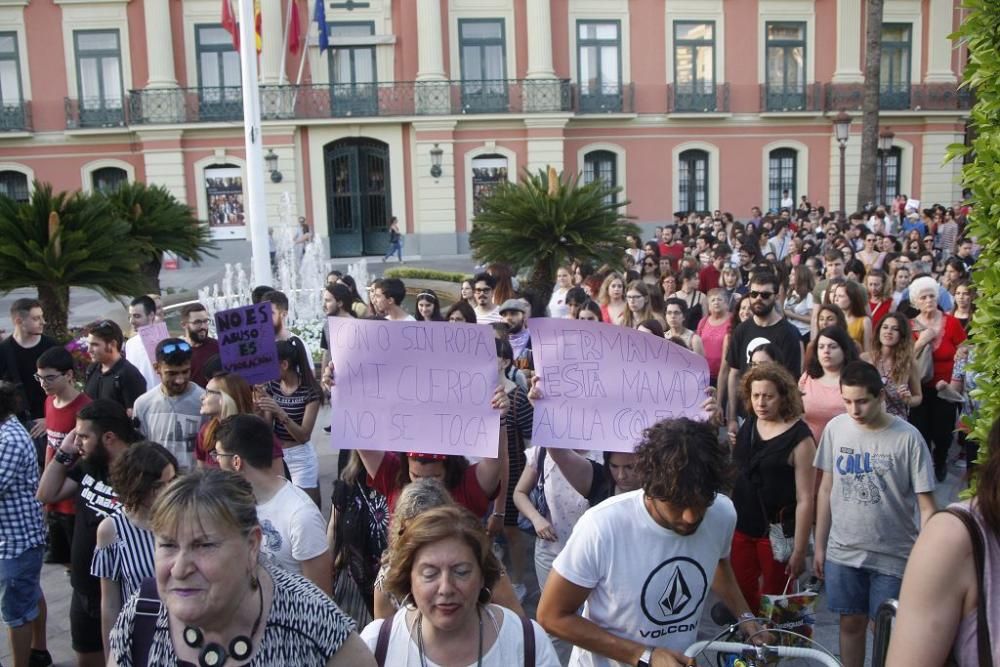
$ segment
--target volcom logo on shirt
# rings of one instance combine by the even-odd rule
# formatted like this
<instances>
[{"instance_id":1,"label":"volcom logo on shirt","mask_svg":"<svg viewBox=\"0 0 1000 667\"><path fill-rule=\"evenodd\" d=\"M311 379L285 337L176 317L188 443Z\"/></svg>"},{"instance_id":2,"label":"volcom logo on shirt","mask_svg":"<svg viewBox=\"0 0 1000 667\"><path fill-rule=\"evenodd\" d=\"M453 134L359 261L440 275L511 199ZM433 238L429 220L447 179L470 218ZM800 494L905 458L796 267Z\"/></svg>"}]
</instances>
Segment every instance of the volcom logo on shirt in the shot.
<instances>
[{"instance_id":1,"label":"volcom logo on shirt","mask_svg":"<svg viewBox=\"0 0 1000 667\"><path fill-rule=\"evenodd\" d=\"M695 614L701 606L708 589L707 576L701 565L692 559L685 557L675 557L662 563L650 573L642 588L641 605L644 613L649 620L658 625L669 625L681 622Z\"/></svg>"}]
</instances>

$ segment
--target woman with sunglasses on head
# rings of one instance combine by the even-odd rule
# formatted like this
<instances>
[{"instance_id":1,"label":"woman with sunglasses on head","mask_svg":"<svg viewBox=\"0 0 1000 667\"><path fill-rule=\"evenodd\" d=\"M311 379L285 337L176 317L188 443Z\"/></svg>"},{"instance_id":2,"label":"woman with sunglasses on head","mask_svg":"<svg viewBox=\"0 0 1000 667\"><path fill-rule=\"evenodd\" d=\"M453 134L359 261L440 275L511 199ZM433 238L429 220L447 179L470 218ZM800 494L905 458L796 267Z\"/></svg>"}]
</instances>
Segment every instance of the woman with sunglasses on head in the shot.
<instances>
[{"instance_id":1,"label":"woman with sunglasses on head","mask_svg":"<svg viewBox=\"0 0 1000 667\"><path fill-rule=\"evenodd\" d=\"M255 398L255 409L266 420L272 421L275 434L281 442L285 461L291 475L291 481L309 495L317 505L321 507L318 474L318 461L315 449L310 441L322 397L322 391L312 372L311 363L301 342L294 339L276 342L281 377L264 385L263 393L258 392Z\"/></svg>"},{"instance_id":2,"label":"woman with sunglasses on head","mask_svg":"<svg viewBox=\"0 0 1000 667\"><path fill-rule=\"evenodd\" d=\"M98 525L96 547L92 560L90 574L101 579L101 626L106 652L109 648L108 638L124 602L138 591L143 579L154 576L154 537L149 527L150 509L162 488L178 475L177 459L166 448L156 443L143 441L130 445L111 467L111 482L120 504L120 510L109 515Z\"/></svg>"}]
</instances>

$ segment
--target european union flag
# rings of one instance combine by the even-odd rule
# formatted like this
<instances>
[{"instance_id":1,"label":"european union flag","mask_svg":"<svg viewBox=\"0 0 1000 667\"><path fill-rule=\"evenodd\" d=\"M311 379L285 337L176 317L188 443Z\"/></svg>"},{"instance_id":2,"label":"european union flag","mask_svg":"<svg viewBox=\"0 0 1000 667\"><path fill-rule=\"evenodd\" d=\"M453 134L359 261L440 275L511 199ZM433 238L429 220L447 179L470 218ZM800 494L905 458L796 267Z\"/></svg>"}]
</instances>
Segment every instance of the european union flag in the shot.
<instances>
[{"instance_id":1,"label":"european union flag","mask_svg":"<svg viewBox=\"0 0 1000 667\"><path fill-rule=\"evenodd\" d=\"M325 16L325 0L316 0L314 15L314 20L317 22L319 30L319 46L322 53L329 48L329 44L328 29Z\"/></svg>"}]
</instances>

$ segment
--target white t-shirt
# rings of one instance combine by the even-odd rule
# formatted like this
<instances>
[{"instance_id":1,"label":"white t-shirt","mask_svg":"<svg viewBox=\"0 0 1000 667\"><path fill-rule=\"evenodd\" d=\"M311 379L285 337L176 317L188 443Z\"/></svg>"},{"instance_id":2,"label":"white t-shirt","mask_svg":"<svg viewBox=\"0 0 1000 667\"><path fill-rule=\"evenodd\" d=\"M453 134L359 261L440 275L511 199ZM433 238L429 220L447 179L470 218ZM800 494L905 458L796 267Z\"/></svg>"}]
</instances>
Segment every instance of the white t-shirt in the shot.
<instances>
[{"instance_id":1,"label":"white t-shirt","mask_svg":"<svg viewBox=\"0 0 1000 667\"><path fill-rule=\"evenodd\" d=\"M476 315L477 324L492 324L504 321L499 311L499 306L495 306L490 310L484 310L479 306L477 306L473 309Z\"/></svg>"},{"instance_id":2,"label":"white t-shirt","mask_svg":"<svg viewBox=\"0 0 1000 667\"><path fill-rule=\"evenodd\" d=\"M736 511L729 497L718 495L695 533L689 536L681 536L657 524L645 508L643 490L637 490L613 497L587 511L577 524L567 544L553 563L553 569L571 583L592 590L584 606L583 616L612 634L650 646L682 651L695 642L705 600L720 560L728 557L736 522ZM574 647L569 667L627 667L622 663Z\"/></svg>"},{"instance_id":3,"label":"white t-shirt","mask_svg":"<svg viewBox=\"0 0 1000 667\"><path fill-rule=\"evenodd\" d=\"M329 549L326 539L326 525L318 507L306 493L289 482L285 482L281 490L265 503L257 505L257 512L263 535L262 551L270 557L276 565L296 574L301 574L301 563L321 555Z\"/></svg>"},{"instance_id":4,"label":"white t-shirt","mask_svg":"<svg viewBox=\"0 0 1000 667\"><path fill-rule=\"evenodd\" d=\"M523 628L518 616L508 609L491 604L489 608L498 622L501 611L503 619L497 640L483 656L482 667L509 667L513 665L522 665L524 661ZM415 637L412 638L406 626L406 608L398 610L392 619L393 627L384 664L396 667L440 667L426 656L422 665ZM560 667L560 662L548 636L536 622L531 621L535 637L535 663L537 667ZM360 634L373 654L376 648L379 632L384 620L378 619L367 625ZM491 621L484 613L483 620L484 626Z\"/></svg>"},{"instance_id":5,"label":"white t-shirt","mask_svg":"<svg viewBox=\"0 0 1000 667\"><path fill-rule=\"evenodd\" d=\"M124 355L127 361L136 367L146 380L146 385L147 391L156 387L160 384L160 378L156 372L139 335L136 335L126 341L124 347Z\"/></svg>"}]
</instances>

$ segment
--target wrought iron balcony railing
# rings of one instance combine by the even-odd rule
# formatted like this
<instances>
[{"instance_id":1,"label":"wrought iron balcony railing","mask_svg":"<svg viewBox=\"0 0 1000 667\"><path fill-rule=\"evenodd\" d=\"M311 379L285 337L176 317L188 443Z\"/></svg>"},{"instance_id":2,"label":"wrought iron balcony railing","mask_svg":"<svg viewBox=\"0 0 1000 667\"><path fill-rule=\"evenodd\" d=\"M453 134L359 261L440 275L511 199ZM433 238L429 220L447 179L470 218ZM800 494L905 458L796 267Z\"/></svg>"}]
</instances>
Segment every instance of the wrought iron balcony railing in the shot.
<instances>
[{"instance_id":1,"label":"wrought iron balcony railing","mask_svg":"<svg viewBox=\"0 0 1000 667\"><path fill-rule=\"evenodd\" d=\"M963 111L971 109L974 102L972 93L966 88L959 89L953 84L932 84L884 86L880 89L880 109L885 110L943 111ZM864 93L863 84L836 84L830 83L825 85L825 106L827 111L835 111L841 109L852 111L861 111L863 103Z\"/></svg>"},{"instance_id":2,"label":"wrought iron balcony railing","mask_svg":"<svg viewBox=\"0 0 1000 667\"><path fill-rule=\"evenodd\" d=\"M13 132L32 131L30 108L30 102L24 101L14 102L0 103L0 132Z\"/></svg>"},{"instance_id":3,"label":"wrought iron balcony railing","mask_svg":"<svg viewBox=\"0 0 1000 667\"><path fill-rule=\"evenodd\" d=\"M768 112L822 111L823 105L822 85L818 83L810 84L774 85L765 83L760 85L760 111Z\"/></svg>"},{"instance_id":4,"label":"wrought iron balcony railing","mask_svg":"<svg viewBox=\"0 0 1000 667\"><path fill-rule=\"evenodd\" d=\"M572 99L569 81L556 79L524 80L427 81L260 87L261 117L266 120L461 114L562 112L572 110ZM241 87L179 88L136 90L129 94L129 123L136 124L215 122L236 122L242 120L243 108Z\"/></svg>"},{"instance_id":5,"label":"wrought iron balcony railing","mask_svg":"<svg viewBox=\"0 0 1000 667\"><path fill-rule=\"evenodd\" d=\"M634 111L634 90L632 84L608 83L595 86L584 82L574 85L574 110L580 113L592 114L597 113L630 113Z\"/></svg>"},{"instance_id":6,"label":"wrought iron balcony railing","mask_svg":"<svg viewBox=\"0 0 1000 667\"><path fill-rule=\"evenodd\" d=\"M669 84L667 90L667 113L697 113L728 112L730 107L729 92L729 83L715 85L697 84Z\"/></svg>"},{"instance_id":7,"label":"wrought iron balcony railing","mask_svg":"<svg viewBox=\"0 0 1000 667\"><path fill-rule=\"evenodd\" d=\"M64 98L67 129L123 127L127 124L124 102L122 99L90 98L76 99L72 98Z\"/></svg>"}]
</instances>

